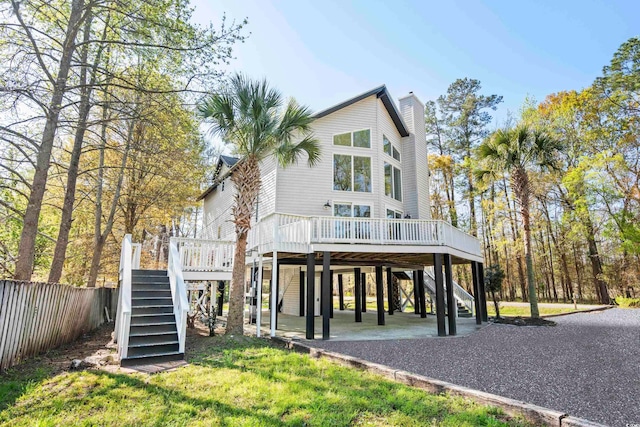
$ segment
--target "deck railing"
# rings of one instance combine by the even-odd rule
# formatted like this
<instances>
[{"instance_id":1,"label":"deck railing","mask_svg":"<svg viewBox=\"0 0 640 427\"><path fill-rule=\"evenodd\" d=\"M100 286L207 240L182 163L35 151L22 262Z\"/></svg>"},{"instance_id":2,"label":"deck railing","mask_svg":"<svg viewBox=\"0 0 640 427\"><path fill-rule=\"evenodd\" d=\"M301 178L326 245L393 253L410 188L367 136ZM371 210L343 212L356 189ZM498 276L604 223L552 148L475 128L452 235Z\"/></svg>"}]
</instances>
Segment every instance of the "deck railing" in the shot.
<instances>
[{"instance_id":1,"label":"deck railing","mask_svg":"<svg viewBox=\"0 0 640 427\"><path fill-rule=\"evenodd\" d=\"M189 310L189 306L187 298L187 289L183 278L181 262L176 238L171 238L169 246L168 273L172 296L174 313L177 329L179 345L179 353L185 353L187 315Z\"/></svg>"},{"instance_id":2,"label":"deck railing","mask_svg":"<svg viewBox=\"0 0 640 427\"><path fill-rule=\"evenodd\" d=\"M481 256L480 243L476 238L443 221L437 220L398 219L375 218L313 217L278 213L274 213L262 218L254 225L248 236L247 251L268 252L275 250L284 252L307 253L311 251L314 244L368 244L383 245L448 246L470 255ZM183 271L231 271L234 253L234 240L221 240L174 238L179 251Z\"/></svg>"}]
</instances>

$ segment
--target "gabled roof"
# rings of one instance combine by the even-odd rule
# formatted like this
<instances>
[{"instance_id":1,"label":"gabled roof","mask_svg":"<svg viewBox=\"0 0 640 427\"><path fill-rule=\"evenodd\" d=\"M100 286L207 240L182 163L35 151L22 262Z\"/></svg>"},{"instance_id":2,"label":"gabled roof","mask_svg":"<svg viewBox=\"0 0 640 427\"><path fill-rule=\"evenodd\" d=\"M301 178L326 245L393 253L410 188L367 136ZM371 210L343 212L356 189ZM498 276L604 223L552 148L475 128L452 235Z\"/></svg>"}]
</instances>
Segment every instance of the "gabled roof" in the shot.
<instances>
[{"instance_id":1,"label":"gabled roof","mask_svg":"<svg viewBox=\"0 0 640 427\"><path fill-rule=\"evenodd\" d=\"M398 111L393 100L390 95L385 85L381 86L359 95L313 115L314 118L320 118L328 115L371 96L376 95L382 102L401 136L405 137L410 135Z\"/></svg>"},{"instance_id":2,"label":"gabled roof","mask_svg":"<svg viewBox=\"0 0 640 427\"><path fill-rule=\"evenodd\" d=\"M224 155L220 155L217 162L216 169L214 173L214 179L212 185L207 188L196 200L199 201L203 199L215 189L226 176L228 176L233 168L239 160L239 158ZM229 168L227 172L224 176L220 176L220 171L223 165L225 165Z\"/></svg>"}]
</instances>

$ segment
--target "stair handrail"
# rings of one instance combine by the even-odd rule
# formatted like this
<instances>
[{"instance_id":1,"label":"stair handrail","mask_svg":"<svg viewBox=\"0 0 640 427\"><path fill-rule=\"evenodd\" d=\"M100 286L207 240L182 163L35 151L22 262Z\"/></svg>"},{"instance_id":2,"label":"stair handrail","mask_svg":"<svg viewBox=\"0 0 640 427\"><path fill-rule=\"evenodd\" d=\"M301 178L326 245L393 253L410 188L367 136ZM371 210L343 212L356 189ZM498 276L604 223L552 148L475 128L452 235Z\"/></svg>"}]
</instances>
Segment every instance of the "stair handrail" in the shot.
<instances>
[{"instance_id":1,"label":"stair handrail","mask_svg":"<svg viewBox=\"0 0 640 427\"><path fill-rule=\"evenodd\" d=\"M454 298L462 304L473 315L475 310L474 297L470 294L463 288L454 280L453 283L453 288ZM425 281L425 286L435 294L435 279L433 271L429 268L425 268L425 275L428 280ZM444 285L446 290L446 282ZM446 294L445 297L446 300Z\"/></svg>"},{"instance_id":2,"label":"stair handrail","mask_svg":"<svg viewBox=\"0 0 640 427\"><path fill-rule=\"evenodd\" d=\"M115 325L115 337L118 347L118 352L120 360L127 358L130 324L131 324L132 298L132 239L131 234L126 234L122 242L119 270L119 280L120 286L118 298L118 307Z\"/></svg>"},{"instance_id":3,"label":"stair handrail","mask_svg":"<svg viewBox=\"0 0 640 427\"><path fill-rule=\"evenodd\" d=\"M185 353L187 315L189 310L189 306L187 298L187 289L184 281L179 251L178 250L177 241L171 238L169 246L168 273L172 295L173 304L179 343L179 353Z\"/></svg>"}]
</instances>

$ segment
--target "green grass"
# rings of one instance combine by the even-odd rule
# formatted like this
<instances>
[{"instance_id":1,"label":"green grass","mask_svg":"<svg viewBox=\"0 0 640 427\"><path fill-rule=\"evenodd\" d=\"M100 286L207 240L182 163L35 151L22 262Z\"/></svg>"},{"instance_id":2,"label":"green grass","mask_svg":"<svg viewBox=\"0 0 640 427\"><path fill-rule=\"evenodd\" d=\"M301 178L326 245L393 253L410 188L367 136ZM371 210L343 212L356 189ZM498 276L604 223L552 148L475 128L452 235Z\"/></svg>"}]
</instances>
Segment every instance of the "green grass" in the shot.
<instances>
[{"instance_id":1,"label":"green grass","mask_svg":"<svg viewBox=\"0 0 640 427\"><path fill-rule=\"evenodd\" d=\"M504 306L500 305L500 316L517 317L530 317L530 306ZM552 307L540 306L539 311L541 316L557 314L577 312L582 311L580 308L576 310L572 307ZM495 308L492 302L487 302L487 312L489 316L495 316Z\"/></svg>"},{"instance_id":2,"label":"green grass","mask_svg":"<svg viewBox=\"0 0 640 427\"><path fill-rule=\"evenodd\" d=\"M369 374L271 346L268 341L252 338L201 337L189 347L190 365L174 371L154 375L110 373L96 370L49 375L42 371L22 369L0 376L0 424L11 426L128 426L212 426L302 426L381 425L414 426L418 425L467 426L512 426L527 425L522 421L508 418L498 409L480 406L460 398L441 395L433 395Z\"/></svg>"},{"instance_id":3,"label":"green grass","mask_svg":"<svg viewBox=\"0 0 640 427\"><path fill-rule=\"evenodd\" d=\"M616 297L615 300L618 305L622 308L640 308L640 298L634 298Z\"/></svg>"}]
</instances>

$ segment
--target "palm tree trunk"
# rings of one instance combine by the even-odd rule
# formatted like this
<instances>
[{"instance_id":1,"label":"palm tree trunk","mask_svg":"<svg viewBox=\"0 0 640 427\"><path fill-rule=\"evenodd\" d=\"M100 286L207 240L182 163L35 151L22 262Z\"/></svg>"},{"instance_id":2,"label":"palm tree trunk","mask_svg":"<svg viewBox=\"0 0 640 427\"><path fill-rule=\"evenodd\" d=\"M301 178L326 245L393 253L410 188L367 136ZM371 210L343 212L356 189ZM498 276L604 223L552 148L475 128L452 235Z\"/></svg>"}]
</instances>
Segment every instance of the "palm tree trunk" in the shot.
<instances>
[{"instance_id":1,"label":"palm tree trunk","mask_svg":"<svg viewBox=\"0 0 640 427\"><path fill-rule=\"evenodd\" d=\"M240 161L230 178L236 187L236 191L233 212L236 235L236 241L232 273L232 277L229 294L229 309L225 334L243 335L245 263L245 259L248 234L251 228L251 219L261 183L259 164L257 158L249 156Z\"/></svg>"},{"instance_id":2,"label":"palm tree trunk","mask_svg":"<svg viewBox=\"0 0 640 427\"><path fill-rule=\"evenodd\" d=\"M520 205L520 212L522 217L524 233L524 247L526 267L528 291L531 310L531 317L538 318L539 314L536 289L534 279L532 252L529 201L530 203L530 189L528 176L526 171L522 169L517 169L513 171L512 178L514 191Z\"/></svg>"}]
</instances>

